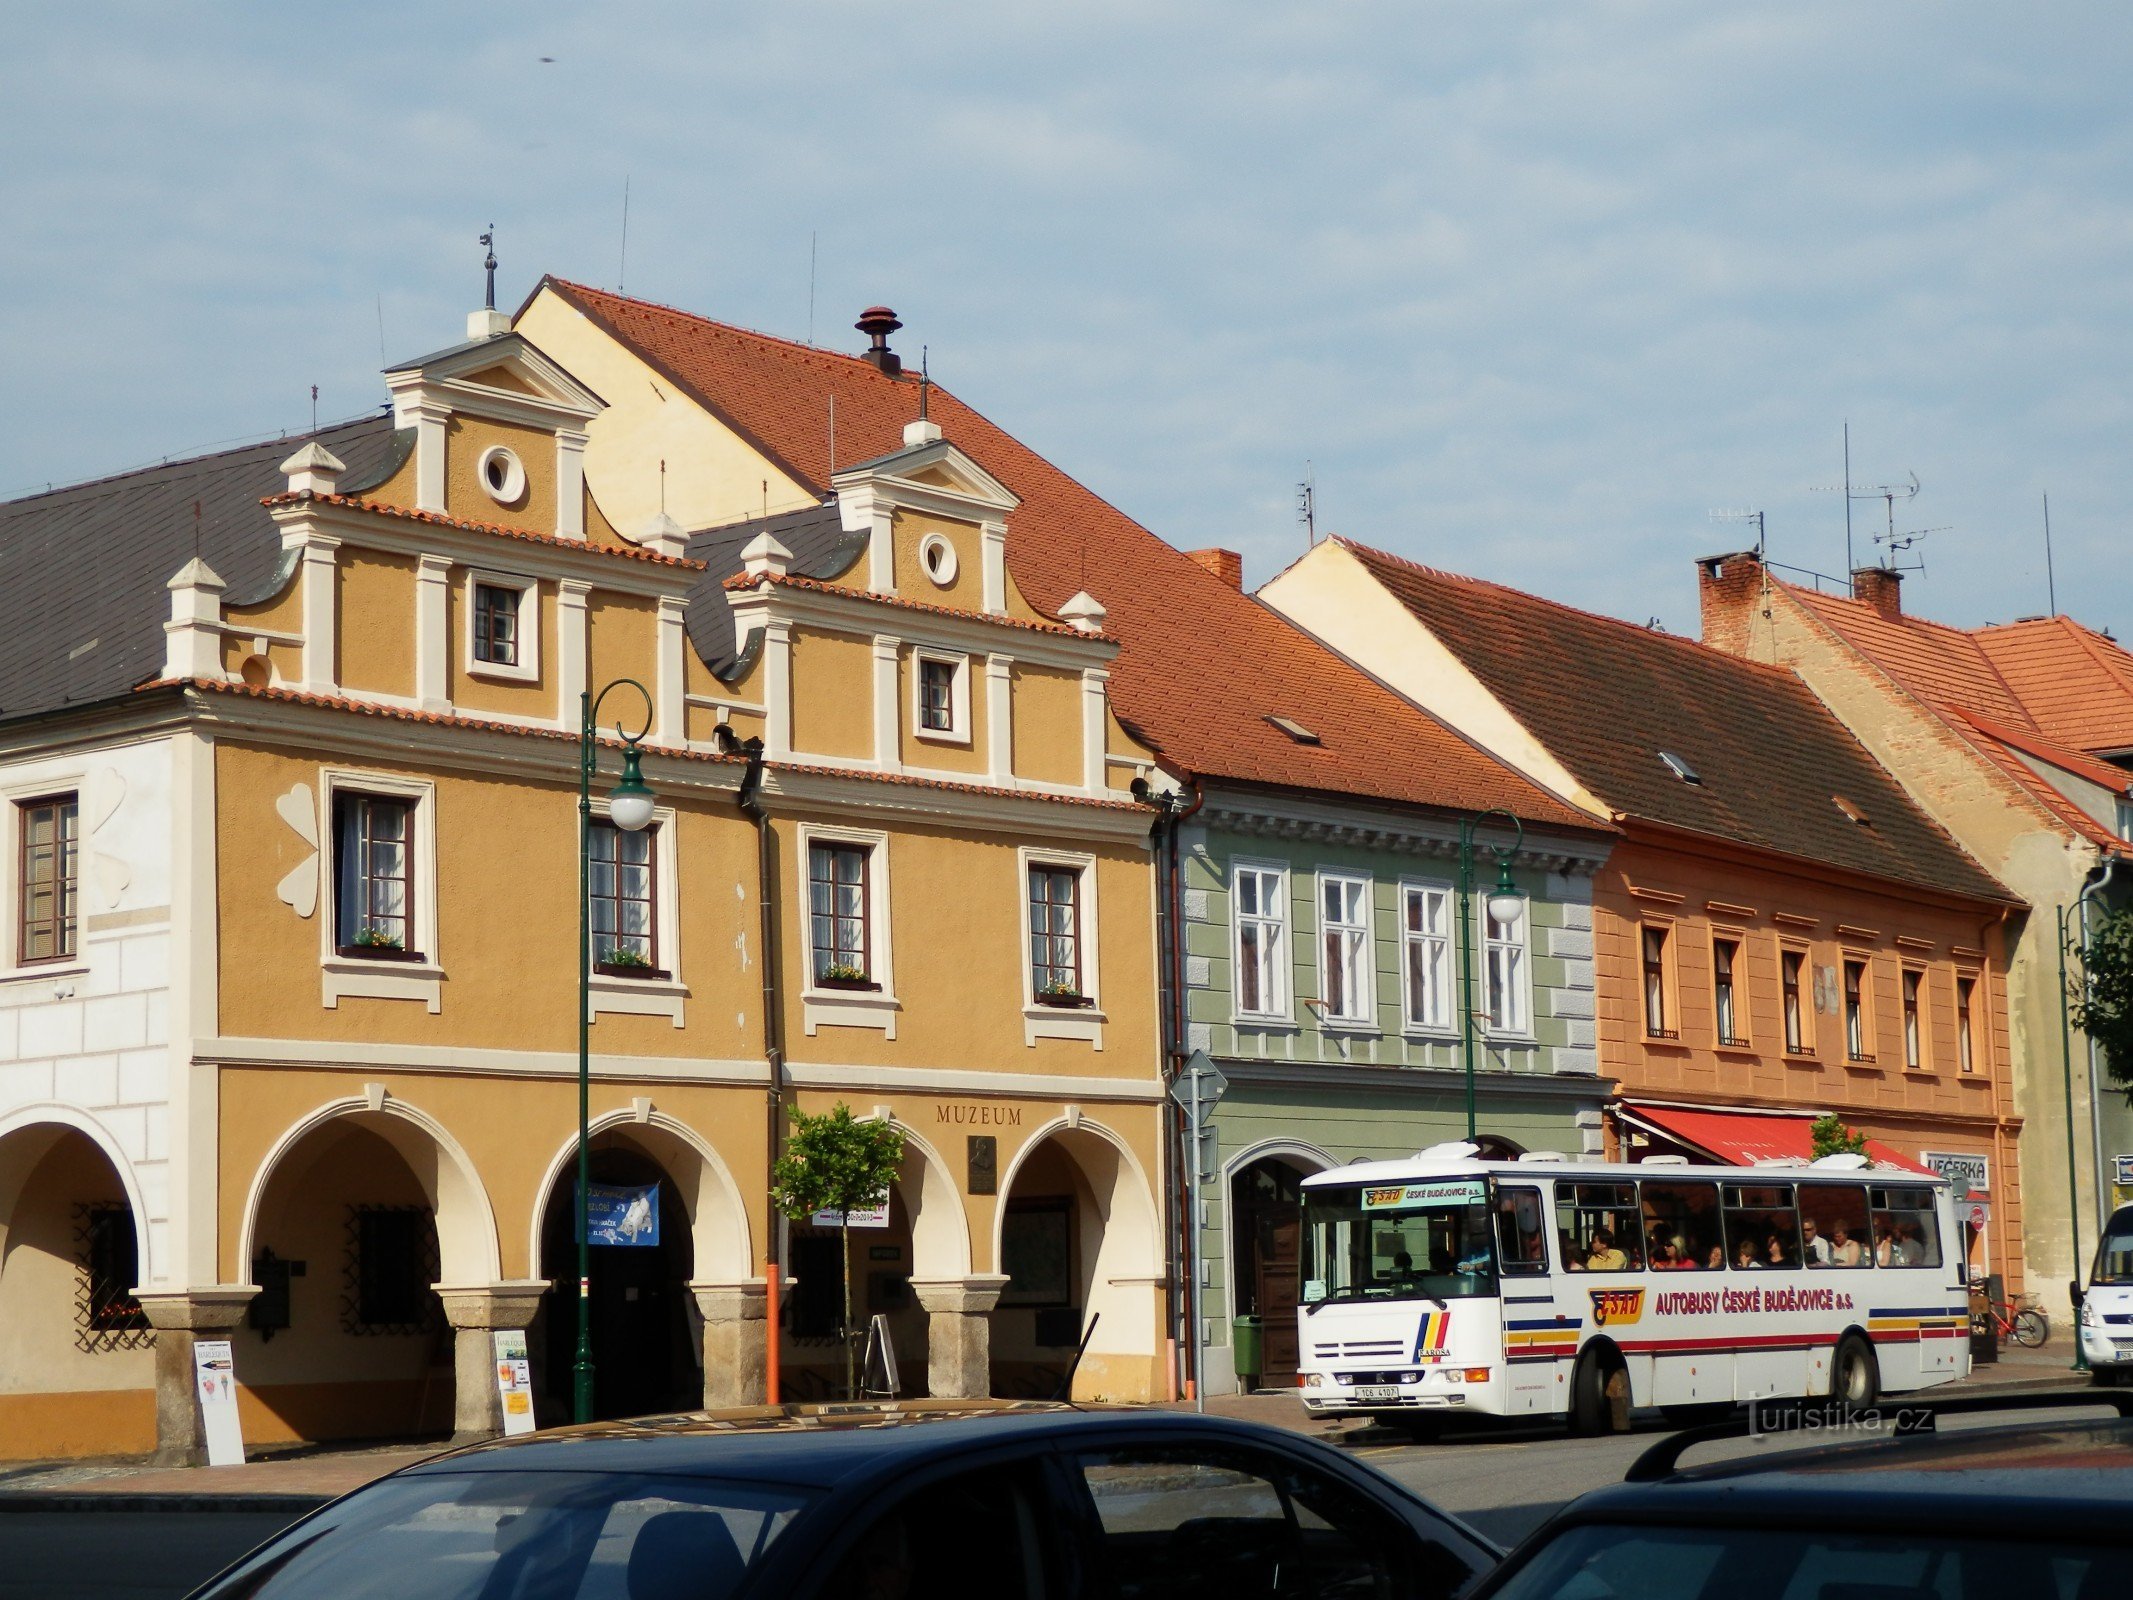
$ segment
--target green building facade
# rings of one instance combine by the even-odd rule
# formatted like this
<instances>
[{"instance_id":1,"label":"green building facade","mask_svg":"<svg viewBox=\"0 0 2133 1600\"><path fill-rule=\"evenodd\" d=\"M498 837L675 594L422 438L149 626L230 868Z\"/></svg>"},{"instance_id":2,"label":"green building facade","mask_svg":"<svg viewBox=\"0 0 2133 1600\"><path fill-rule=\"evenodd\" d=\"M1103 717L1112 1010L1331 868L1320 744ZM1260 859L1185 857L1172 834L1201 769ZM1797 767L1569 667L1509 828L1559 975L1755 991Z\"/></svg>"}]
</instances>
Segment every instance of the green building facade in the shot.
<instances>
[{"instance_id":1,"label":"green building facade","mask_svg":"<svg viewBox=\"0 0 2133 1600\"><path fill-rule=\"evenodd\" d=\"M1467 1084L1459 1014L1459 820L1217 788L1179 831L1187 1047L1205 1051L1229 1083L1213 1115L1212 1173L1200 1183L1198 1306L1208 1393L1295 1382L1296 1186L1305 1175L1352 1161L1397 1158L1467 1134ZM1546 1151L1598 1159L1606 1093L1597 1058L1591 896L1593 872L1607 854L1605 837L1527 830L1509 861L1523 909L1508 925L1491 919L1485 904L1515 834L1500 815L1477 826L1470 919L1477 1046L1473 1091L1477 1130L1487 1151Z\"/></svg>"}]
</instances>

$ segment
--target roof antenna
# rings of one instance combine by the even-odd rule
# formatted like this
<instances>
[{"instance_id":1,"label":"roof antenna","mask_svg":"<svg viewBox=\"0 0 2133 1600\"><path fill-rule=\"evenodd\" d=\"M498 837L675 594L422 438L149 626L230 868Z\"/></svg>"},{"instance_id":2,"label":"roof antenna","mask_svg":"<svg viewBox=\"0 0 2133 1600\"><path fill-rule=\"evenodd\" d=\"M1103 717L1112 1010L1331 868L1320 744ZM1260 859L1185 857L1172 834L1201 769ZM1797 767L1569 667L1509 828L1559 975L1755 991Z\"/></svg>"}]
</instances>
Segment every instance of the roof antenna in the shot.
<instances>
[{"instance_id":1,"label":"roof antenna","mask_svg":"<svg viewBox=\"0 0 2133 1600\"><path fill-rule=\"evenodd\" d=\"M1315 473L1311 461L1306 461L1306 478L1297 484L1296 521L1306 528L1308 549L1316 543L1315 520Z\"/></svg>"},{"instance_id":2,"label":"roof antenna","mask_svg":"<svg viewBox=\"0 0 2133 1600\"><path fill-rule=\"evenodd\" d=\"M663 457L659 463L660 509L663 517L667 511L666 487L667 463Z\"/></svg>"},{"instance_id":3,"label":"roof antenna","mask_svg":"<svg viewBox=\"0 0 2133 1600\"><path fill-rule=\"evenodd\" d=\"M194 557L197 561L202 555L202 503L197 499L192 503L194 543Z\"/></svg>"},{"instance_id":4,"label":"roof antenna","mask_svg":"<svg viewBox=\"0 0 2133 1600\"><path fill-rule=\"evenodd\" d=\"M815 317L817 250L818 234L811 230L810 239L810 269L808 299L808 328L807 343L812 348L815 342Z\"/></svg>"},{"instance_id":5,"label":"roof antenna","mask_svg":"<svg viewBox=\"0 0 2133 1600\"><path fill-rule=\"evenodd\" d=\"M390 361L387 351L385 328L382 306L382 290L376 292L376 306L380 345L381 364L389 365Z\"/></svg>"},{"instance_id":6,"label":"roof antenna","mask_svg":"<svg viewBox=\"0 0 2133 1600\"><path fill-rule=\"evenodd\" d=\"M1752 522L1756 530L1754 553L1759 561L1763 559L1765 552L1765 514L1761 510L1743 509L1739 510L1713 509L1708 512L1709 519L1716 522Z\"/></svg>"},{"instance_id":7,"label":"roof antenna","mask_svg":"<svg viewBox=\"0 0 2133 1600\"><path fill-rule=\"evenodd\" d=\"M2049 497L2046 491L2043 495L2043 519L2044 543L2047 567L2048 601L2051 615L2055 617L2059 614L2056 602L2049 515Z\"/></svg>"},{"instance_id":8,"label":"roof antenna","mask_svg":"<svg viewBox=\"0 0 2133 1600\"><path fill-rule=\"evenodd\" d=\"M930 389L930 375L928 367L928 346L922 344L921 367L921 374L919 390L919 419L923 421L928 419L928 405Z\"/></svg>"},{"instance_id":9,"label":"roof antenna","mask_svg":"<svg viewBox=\"0 0 2133 1600\"><path fill-rule=\"evenodd\" d=\"M833 393L828 398L828 437L829 475L833 477L836 470L836 412L835 397Z\"/></svg>"},{"instance_id":10,"label":"roof antenna","mask_svg":"<svg viewBox=\"0 0 2133 1600\"><path fill-rule=\"evenodd\" d=\"M617 294L623 293L625 284L627 251L627 234L630 193L630 176L626 174L622 212L620 258L618 265Z\"/></svg>"},{"instance_id":11,"label":"roof antenna","mask_svg":"<svg viewBox=\"0 0 2133 1600\"><path fill-rule=\"evenodd\" d=\"M481 235L479 242L485 247L486 255L484 264L486 277L485 310L496 310L495 289L495 275L498 264L493 248L494 225L492 221L488 230Z\"/></svg>"},{"instance_id":12,"label":"roof antenna","mask_svg":"<svg viewBox=\"0 0 2133 1600\"><path fill-rule=\"evenodd\" d=\"M310 386L311 414L311 433L316 434L318 430L318 409L319 387L315 383Z\"/></svg>"}]
</instances>

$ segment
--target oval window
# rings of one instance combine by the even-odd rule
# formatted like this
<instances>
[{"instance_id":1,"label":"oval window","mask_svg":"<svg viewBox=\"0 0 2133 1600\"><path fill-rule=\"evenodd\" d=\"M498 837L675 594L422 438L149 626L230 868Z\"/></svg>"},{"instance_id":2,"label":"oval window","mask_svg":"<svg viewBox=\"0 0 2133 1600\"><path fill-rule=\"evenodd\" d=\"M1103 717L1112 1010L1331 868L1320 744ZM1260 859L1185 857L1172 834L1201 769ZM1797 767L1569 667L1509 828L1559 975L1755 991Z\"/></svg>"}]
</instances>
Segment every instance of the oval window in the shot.
<instances>
[{"instance_id":1,"label":"oval window","mask_svg":"<svg viewBox=\"0 0 2133 1600\"><path fill-rule=\"evenodd\" d=\"M957 556L953 545L946 537L938 533L929 533L920 541L919 557L926 574L936 585L944 588L952 584L957 576L958 566Z\"/></svg>"},{"instance_id":2,"label":"oval window","mask_svg":"<svg viewBox=\"0 0 2133 1600\"><path fill-rule=\"evenodd\" d=\"M505 446L491 446L481 454L478 463L478 472L482 486L492 499L501 504L510 504L519 500L526 491L526 473L516 454Z\"/></svg>"}]
</instances>

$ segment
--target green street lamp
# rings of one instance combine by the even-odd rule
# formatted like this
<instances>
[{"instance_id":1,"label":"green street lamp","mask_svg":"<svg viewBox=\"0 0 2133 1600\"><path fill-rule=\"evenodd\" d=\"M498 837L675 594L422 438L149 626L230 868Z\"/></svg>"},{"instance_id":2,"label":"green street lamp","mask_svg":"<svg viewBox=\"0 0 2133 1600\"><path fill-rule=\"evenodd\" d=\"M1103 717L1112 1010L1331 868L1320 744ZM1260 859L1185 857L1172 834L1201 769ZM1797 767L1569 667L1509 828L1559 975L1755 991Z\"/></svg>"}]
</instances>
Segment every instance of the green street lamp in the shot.
<instances>
[{"instance_id":1,"label":"green street lamp","mask_svg":"<svg viewBox=\"0 0 2133 1600\"><path fill-rule=\"evenodd\" d=\"M592 782L597 766L598 712L608 694L620 687L635 689L645 701L644 724L632 735L618 722L614 731L624 744L622 774L608 797L608 818L618 829L638 833L652 821L656 798L642 777L639 746L656 715L651 694L636 680L624 678L609 682L596 697L589 691L582 693L579 792L580 915L578 1065L577 1200L577 1340L573 1372L574 1420L583 1424L594 1419L594 1369L591 1335L589 1252L589 1049L592 954L591 899Z\"/></svg>"},{"instance_id":2,"label":"green street lamp","mask_svg":"<svg viewBox=\"0 0 2133 1600\"><path fill-rule=\"evenodd\" d=\"M2080 1214L2076 1152L2070 1017L2069 1008L2074 996L2068 973L2068 957L2070 952L2083 960L2082 993L2086 996L2086 914L2088 898L2108 879L2108 870L2104 880L2085 883L2072 906L2062 905L2056 908L2067 1150L2069 1166L2069 1221L2075 1307L2074 1352L2071 1370L2078 1372L2089 1370L2082 1344L2078 1304L2081 1267ZM2095 1178L2100 1197L2104 1182L2099 1157ZM2096 1117L2092 1080L2091 1117ZM2077 923L2083 936L2077 941L2075 932Z\"/></svg>"},{"instance_id":3,"label":"green street lamp","mask_svg":"<svg viewBox=\"0 0 2133 1600\"><path fill-rule=\"evenodd\" d=\"M1459 820L1459 901L1457 918L1461 977L1462 1030L1468 1140L1477 1136L1477 1058L1478 1050L1473 969L1473 906L1476 836L1483 823L1498 817L1512 830L1512 843L1507 847L1487 846L1497 865L1497 882L1486 898L1487 914L1506 929L1515 928L1525 909L1525 901L1511 875L1511 864L1523 842L1523 826L1517 817L1505 811L1493 810Z\"/></svg>"}]
</instances>

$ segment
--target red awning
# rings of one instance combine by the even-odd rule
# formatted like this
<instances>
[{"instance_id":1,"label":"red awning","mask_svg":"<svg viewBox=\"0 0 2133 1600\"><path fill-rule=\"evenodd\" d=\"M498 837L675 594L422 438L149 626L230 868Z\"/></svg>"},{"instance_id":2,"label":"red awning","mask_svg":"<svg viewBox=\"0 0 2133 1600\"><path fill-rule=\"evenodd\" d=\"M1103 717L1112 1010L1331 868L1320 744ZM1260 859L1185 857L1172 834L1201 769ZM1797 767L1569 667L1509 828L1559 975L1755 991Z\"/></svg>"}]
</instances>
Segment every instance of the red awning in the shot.
<instances>
[{"instance_id":1,"label":"red awning","mask_svg":"<svg viewBox=\"0 0 2133 1600\"><path fill-rule=\"evenodd\" d=\"M1811 1115L1746 1113L1624 1103L1616 1109L1630 1121L1700 1152L1716 1163L1743 1166L1770 1160L1805 1163L1812 1159ZM1869 1137L1864 1154L1877 1165L1932 1176L1927 1166Z\"/></svg>"}]
</instances>

